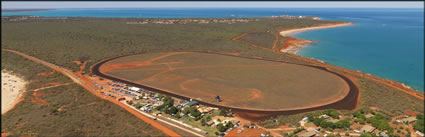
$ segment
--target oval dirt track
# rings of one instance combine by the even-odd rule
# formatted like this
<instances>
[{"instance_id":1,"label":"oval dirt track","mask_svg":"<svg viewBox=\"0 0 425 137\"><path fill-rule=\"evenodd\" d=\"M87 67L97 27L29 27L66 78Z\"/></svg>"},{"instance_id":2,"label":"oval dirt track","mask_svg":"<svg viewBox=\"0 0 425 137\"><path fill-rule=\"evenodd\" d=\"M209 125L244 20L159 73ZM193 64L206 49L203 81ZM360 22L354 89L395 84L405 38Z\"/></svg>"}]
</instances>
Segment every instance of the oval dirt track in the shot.
<instances>
[{"instance_id":1,"label":"oval dirt track","mask_svg":"<svg viewBox=\"0 0 425 137\"><path fill-rule=\"evenodd\" d=\"M344 76L321 67L296 64L280 61L266 60L255 58L242 57L216 53L198 52L152 52L148 53L129 55L107 59L97 64L92 67L92 72L99 76L148 89L152 91L174 96L180 98L187 99L191 98L198 101L202 104L229 109L241 116L247 118L260 118L267 117L279 114L289 114L298 113L320 109L332 108L339 109L354 109L358 95L358 89L353 82ZM221 102L217 102L214 97L218 95L224 100Z\"/></svg>"}]
</instances>

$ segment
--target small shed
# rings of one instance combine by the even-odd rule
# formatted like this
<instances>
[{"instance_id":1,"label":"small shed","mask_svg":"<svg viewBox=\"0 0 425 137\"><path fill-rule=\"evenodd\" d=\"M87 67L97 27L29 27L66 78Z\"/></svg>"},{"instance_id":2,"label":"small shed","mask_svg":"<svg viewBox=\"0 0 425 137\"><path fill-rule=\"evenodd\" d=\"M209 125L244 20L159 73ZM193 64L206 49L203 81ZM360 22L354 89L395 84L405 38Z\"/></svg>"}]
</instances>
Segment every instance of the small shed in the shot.
<instances>
[{"instance_id":1,"label":"small shed","mask_svg":"<svg viewBox=\"0 0 425 137\"><path fill-rule=\"evenodd\" d=\"M364 133L369 133L374 131L375 129L375 127L368 125L363 126L360 130L360 131Z\"/></svg>"}]
</instances>

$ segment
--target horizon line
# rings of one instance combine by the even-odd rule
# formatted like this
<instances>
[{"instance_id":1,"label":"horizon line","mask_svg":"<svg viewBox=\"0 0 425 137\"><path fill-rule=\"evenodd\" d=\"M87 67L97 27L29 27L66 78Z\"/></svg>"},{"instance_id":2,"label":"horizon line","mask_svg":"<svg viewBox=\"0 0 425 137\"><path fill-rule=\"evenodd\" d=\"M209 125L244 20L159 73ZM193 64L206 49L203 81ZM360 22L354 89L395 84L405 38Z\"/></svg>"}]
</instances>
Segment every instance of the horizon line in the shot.
<instances>
[{"instance_id":1,"label":"horizon line","mask_svg":"<svg viewBox=\"0 0 425 137\"><path fill-rule=\"evenodd\" d=\"M325 8L338 9L343 9L347 8L352 9L425 9L422 7L409 7L411 8L403 7L363 7L365 8L361 7L325 7L94 7L90 8L1 8L2 10L11 9L103 9L107 8L111 9L116 8L303 8L316 9L314 8L321 9Z\"/></svg>"}]
</instances>

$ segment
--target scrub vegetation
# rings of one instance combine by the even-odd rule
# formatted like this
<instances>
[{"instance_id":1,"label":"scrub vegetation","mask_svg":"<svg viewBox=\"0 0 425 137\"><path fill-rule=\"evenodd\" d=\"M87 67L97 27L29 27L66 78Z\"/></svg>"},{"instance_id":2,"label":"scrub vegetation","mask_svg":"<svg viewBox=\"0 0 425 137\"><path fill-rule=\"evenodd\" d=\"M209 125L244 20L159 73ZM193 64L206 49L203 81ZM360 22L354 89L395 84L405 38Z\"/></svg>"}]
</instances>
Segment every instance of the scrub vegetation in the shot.
<instances>
[{"instance_id":1,"label":"scrub vegetation","mask_svg":"<svg viewBox=\"0 0 425 137\"><path fill-rule=\"evenodd\" d=\"M125 110L114 104L96 97L78 85L74 83L68 78L57 71L50 75L38 75L39 73L52 71L51 69L39 64L33 62L13 53L1 51L1 68L22 76L26 81L30 81L26 87L27 91L24 94L24 99L11 110L5 114L1 116L1 133L8 133L12 136L164 136L164 134L138 118L129 113ZM71 83L65 85L39 90L34 90L42 87L46 87L50 83ZM36 98L46 101L47 103L36 102Z\"/></svg>"},{"instance_id":2,"label":"scrub vegetation","mask_svg":"<svg viewBox=\"0 0 425 137\"><path fill-rule=\"evenodd\" d=\"M284 19L258 18L261 20L246 23L224 24L127 24L125 22L143 20L141 19L128 19L122 18L118 19L106 18L68 18L60 19L14 21L2 21L2 48L16 50L41 59L76 71L80 67L71 61L78 60L88 60L85 71L89 73L89 67L102 59L135 53L158 51L210 51L224 53L237 53L241 56L259 57L265 59L281 60L298 63L308 63L285 55L254 47L242 42L231 40L235 37L246 32L262 32L249 34L239 40L251 42L270 48L271 38L281 30L311 26L322 24L336 23L338 21L329 21L305 19ZM49 110L53 105L48 106L43 109L37 109L33 111L41 111L39 118L43 118L43 114L47 116L39 125L43 127L42 123L60 124L77 122L69 125L78 125L73 129L66 126L56 126L64 130L55 130L47 133L58 135L66 130L80 131L86 135L94 135L81 129L80 125L86 126L96 122L87 122L92 118L99 118L100 122L115 124L107 119L128 120L129 125L134 121L140 121L133 125L139 129L150 129L142 131L154 133L140 133L144 134L159 134L141 121L127 113L112 113L114 112L125 111L117 106L99 100L92 107L96 106L100 109L107 109L99 112L85 108L79 111L94 111L78 114L83 112L64 109L65 113L77 113L72 116L59 117L63 114L54 115L50 118ZM401 113L408 109L424 113L423 101L383 84L367 79L358 78L356 82L360 89L360 98L361 102L358 109L367 109L372 106L387 111L389 115ZM25 65L25 59L20 59L11 56L5 59L4 55L2 51L2 68L10 68L17 73L24 75L27 80L34 80L37 72L47 72L48 69L35 65ZM15 107L23 109L13 109L2 117L2 131L8 132L18 123L20 115L29 115L22 112L34 109L29 97ZM88 93L74 84L61 87L64 91L70 90L68 93L59 93L66 97L72 97L69 93L89 96ZM278 119L279 124L293 123L295 125L306 113L287 116L279 116L271 119ZM135 132L143 132L139 130L119 133L125 129L130 129L125 125L113 127L124 129L105 130L101 133L94 131L98 135L122 135L126 133L130 135ZM67 81L63 76L58 74L56 81ZM100 118L99 114L106 115L119 118ZM14 130L16 134L18 129L23 129L28 126L26 124ZM77 100L86 102L90 100L82 97ZM28 91L27 96L31 97L32 93ZM91 100L96 100L94 96L90 96ZM102 124L96 123L92 128ZM40 98L49 98L49 96L43 96ZM20 121L30 120L22 118ZM267 121L262 124L267 126ZM283 44L279 40L278 45ZM339 73L346 73L334 70ZM255 39L260 38L265 41ZM39 92L49 92L49 90ZM31 122L27 124L37 124ZM128 117L127 119L120 117ZM106 107L101 104L106 104Z\"/></svg>"}]
</instances>

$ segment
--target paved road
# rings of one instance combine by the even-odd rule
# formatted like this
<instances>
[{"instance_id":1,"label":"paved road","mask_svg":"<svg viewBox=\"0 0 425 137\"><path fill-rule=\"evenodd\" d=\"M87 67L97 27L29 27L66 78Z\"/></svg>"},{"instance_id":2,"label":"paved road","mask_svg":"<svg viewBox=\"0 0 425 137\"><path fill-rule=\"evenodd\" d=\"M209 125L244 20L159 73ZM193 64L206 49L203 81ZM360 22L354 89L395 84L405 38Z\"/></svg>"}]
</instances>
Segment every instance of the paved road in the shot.
<instances>
[{"instance_id":1,"label":"paved road","mask_svg":"<svg viewBox=\"0 0 425 137\"><path fill-rule=\"evenodd\" d=\"M2 49L2 50L14 53L22 56L26 58L35 62L40 63L62 73L70 78L76 83L80 85L92 93L100 98L105 99L112 102L113 103L117 104L117 100L109 100L105 98L102 98L102 96L95 93L98 93L95 87L89 85L89 84L82 80L76 75L69 70L66 69L45 61L39 59L25 54L17 51L6 49ZM146 114L142 112L142 113L138 110L133 109L127 106L127 108L120 103L118 102L120 106L127 110L134 115L135 115L156 128L162 131L166 134L170 136L181 136L179 135L173 131L161 125L156 121L152 120L151 115ZM161 119L157 120L163 124L166 124L180 129L189 133L193 134L193 136L203 136L203 135L187 129L183 127L166 121ZM136 112L137 111L137 113L133 113Z\"/></svg>"}]
</instances>

